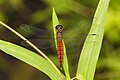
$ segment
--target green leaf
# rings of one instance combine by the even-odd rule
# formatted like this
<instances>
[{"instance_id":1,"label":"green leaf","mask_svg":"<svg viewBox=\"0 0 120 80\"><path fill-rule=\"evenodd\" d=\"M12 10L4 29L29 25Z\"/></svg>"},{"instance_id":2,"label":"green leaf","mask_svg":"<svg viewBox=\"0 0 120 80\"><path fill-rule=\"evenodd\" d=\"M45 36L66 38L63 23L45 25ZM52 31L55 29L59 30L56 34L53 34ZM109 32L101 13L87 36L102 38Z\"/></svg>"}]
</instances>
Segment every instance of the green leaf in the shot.
<instances>
[{"instance_id":1,"label":"green leaf","mask_svg":"<svg viewBox=\"0 0 120 80\"><path fill-rule=\"evenodd\" d=\"M76 75L82 74L81 75L87 80L93 80L94 75L96 67L97 62L99 55L102 42L103 38L104 30L104 26L106 15L108 9L109 1L111 0L100 0L100 1L97 8L93 21L92 26L88 35L84 44L81 54L79 61L77 70L77 74Z\"/></svg>"},{"instance_id":2,"label":"green leaf","mask_svg":"<svg viewBox=\"0 0 120 80\"><path fill-rule=\"evenodd\" d=\"M28 64L36 68L41 71L47 75L53 80L62 80L61 75L59 75L59 74L56 70L50 63L51 62L49 62L45 59L42 57L31 51L21 47L17 45L13 44L12 43L1 40L0 41L0 50L1 50L10 55Z\"/></svg>"},{"instance_id":3,"label":"green leaf","mask_svg":"<svg viewBox=\"0 0 120 80\"><path fill-rule=\"evenodd\" d=\"M44 53L32 43L23 36L9 26L4 23L1 21L0 20L0 24L12 32L25 41L26 41L27 45L28 44L33 48L40 54L49 62L50 62L50 63L56 70L59 74L60 75L62 75L60 76L64 78L64 76L63 76L55 65Z\"/></svg>"},{"instance_id":4,"label":"green leaf","mask_svg":"<svg viewBox=\"0 0 120 80\"><path fill-rule=\"evenodd\" d=\"M68 62L67 58L65 44L63 39L64 54L63 67L65 72L66 78L68 80L70 80L69 70L68 66ZM57 46L56 33L56 28L55 28L57 24L58 26L59 22L56 14L54 9L53 7L53 12L52 17L53 27L54 37L56 48L57 50Z\"/></svg>"}]
</instances>

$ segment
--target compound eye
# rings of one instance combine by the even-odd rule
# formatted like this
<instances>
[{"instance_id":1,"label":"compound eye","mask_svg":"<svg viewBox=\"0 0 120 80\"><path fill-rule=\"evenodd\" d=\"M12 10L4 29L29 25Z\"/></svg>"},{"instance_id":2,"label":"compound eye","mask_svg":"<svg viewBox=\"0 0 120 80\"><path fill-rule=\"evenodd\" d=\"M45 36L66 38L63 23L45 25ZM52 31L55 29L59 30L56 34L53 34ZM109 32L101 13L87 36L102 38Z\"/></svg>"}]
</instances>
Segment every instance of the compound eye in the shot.
<instances>
[{"instance_id":1,"label":"compound eye","mask_svg":"<svg viewBox=\"0 0 120 80\"><path fill-rule=\"evenodd\" d=\"M62 25L58 25L57 24L56 29L63 29L63 26Z\"/></svg>"},{"instance_id":2,"label":"compound eye","mask_svg":"<svg viewBox=\"0 0 120 80\"><path fill-rule=\"evenodd\" d=\"M57 24L56 29L58 29L58 25Z\"/></svg>"},{"instance_id":3,"label":"compound eye","mask_svg":"<svg viewBox=\"0 0 120 80\"><path fill-rule=\"evenodd\" d=\"M61 24L60 29L63 29L63 26Z\"/></svg>"}]
</instances>

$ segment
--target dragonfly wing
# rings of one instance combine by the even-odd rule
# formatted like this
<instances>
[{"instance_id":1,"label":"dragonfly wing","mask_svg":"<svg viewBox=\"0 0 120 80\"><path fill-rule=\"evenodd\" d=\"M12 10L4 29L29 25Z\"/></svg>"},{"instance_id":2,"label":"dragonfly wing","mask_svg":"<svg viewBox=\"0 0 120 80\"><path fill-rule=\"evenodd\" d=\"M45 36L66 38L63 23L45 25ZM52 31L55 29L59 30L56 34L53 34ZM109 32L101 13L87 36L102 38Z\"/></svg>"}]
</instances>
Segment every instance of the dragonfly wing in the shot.
<instances>
[{"instance_id":1,"label":"dragonfly wing","mask_svg":"<svg viewBox=\"0 0 120 80\"><path fill-rule=\"evenodd\" d=\"M67 29L68 30L63 32L64 39L68 38L73 39L77 38L81 38L81 36L85 36L87 34L90 27L90 23L87 19L87 21L78 22L78 24L74 25L74 26Z\"/></svg>"},{"instance_id":2,"label":"dragonfly wing","mask_svg":"<svg viewBox=\"0 0 120 80\"><path fill-rule=\"evenodd\" d=\"M90 23L85 22L87 23L83 24L82 23L84 22L80 23L79 23L72 27L68 29L66 30L68 31L63 32L63 36L64 40L70 41L73 40L79 40L84 38L87 34L90 27Z\"/></svg>"},{"instance_id":3,"label":"dragonfly wing","mask_svg":"<svg viewBox=\"0 0 120 80\"><path fill-rule=\"evenodd\" d=\"M50 40L46 39L30 39L29 41L31 42L37 47L41 49L48 49L52 47L52 43L54 43ZM30 45L25 42L27 41L22 41L21 44L22 45L26 47L30 47Z\"/></svg>"},{"instance_id":4,"label":"dragonfly wing","mask_svg":"<svg viewBox=\"0 0 120 80\"><path fill-rule=\"evenodd\" d=\"M67 29L67 31L63 32L63 38L67 46L69 46L69 47L77 47L77 46L82 46L83 43L88 32L90 27L90 22L87 20L87 21L82 21L82 22L80 22L72 27ZM88 21L88 22L87 21Z\"/></svg>"},{"instance_id":5,"label":"dragonfly wing","mask_svg":"<svg viewBox=\"0 0 120 80\"><path fill-rule=\"evenodd\" d=\"M26 33L30 35L36 36L38 38L50 38L51 35L48 33L51 33L45 30L41 29L40 29L30 25L25 24L21 24L23 25L20 25L20 29L21 29L23 33Z\"/></svg>"},{"instance_id":6,"label":"dragonfly wing","mask_svg":"<svg viewBox=\"0 0 120 80\"><path fill-rule=\"evenodd\" d=\"M50 43L52 42L52 43L55 41L51 40L51 36L52 37L50 34L52 33L48 34L50 33L45 30L39 29L30 25L24 24L23 23L20 27L22 31L28 33L28 34L32 34L33 36L37 36L37 39L33 39L35 37L33 37L32 36L32 40L29 40L33 42L31 43L33 43L38 47L42 49L44 49L48 48L52 45L54 45ZM63 38L65 42L65 44L67 44L69 46L73 47L74 46L78 46L79 43L77 42L81 42L82 43L84 39L86 34L87 34L86 29L88 29L88 25L89 26L87 22L84 24L82 23L84 22L78 22L78 24L77 24L73 27L72 28L68 28L67 31L63 32ZM21 44L26 45L27 45L24 40Z\"/></svg>"},{"instance_id":7,"label":"dragonfly wing","mask_svg":"<svg viewBox=\"0 0 120 80\"><path fill-rule=\"evenodd\" d=\"M20 29L21 29L23 33L26 33L30 35L31 39L28 40L30 41L37 47L41 49L47 49L53 47L54 40L53 42L52 38L51 33L45 30L37 28L33 26L25 24L21 24L23 25L20 25ZM26 47L31 47L24 41L22 41L21 44ZM32 36L31 37L31 35L32 35Z\"/></svg>"}]
</instances>

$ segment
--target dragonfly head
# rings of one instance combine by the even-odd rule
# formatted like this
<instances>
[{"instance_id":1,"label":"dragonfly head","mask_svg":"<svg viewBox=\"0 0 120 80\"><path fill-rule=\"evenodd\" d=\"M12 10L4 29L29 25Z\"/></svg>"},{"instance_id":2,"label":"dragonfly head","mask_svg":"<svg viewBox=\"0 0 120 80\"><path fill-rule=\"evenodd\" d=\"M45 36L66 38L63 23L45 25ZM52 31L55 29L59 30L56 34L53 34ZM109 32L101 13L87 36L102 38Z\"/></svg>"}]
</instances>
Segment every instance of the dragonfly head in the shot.
<instances>
[{"instance_id":1,"label":"dragonfly head","mask_svg":"<svg viewBox=\"0 0 120 80\"><path fill-rule=\"evenodd\" d=\"M64 31L63 30L63 26L59 24L59 25L56 26L56 30L60 32Z\"/></svg>"}]
</instances>

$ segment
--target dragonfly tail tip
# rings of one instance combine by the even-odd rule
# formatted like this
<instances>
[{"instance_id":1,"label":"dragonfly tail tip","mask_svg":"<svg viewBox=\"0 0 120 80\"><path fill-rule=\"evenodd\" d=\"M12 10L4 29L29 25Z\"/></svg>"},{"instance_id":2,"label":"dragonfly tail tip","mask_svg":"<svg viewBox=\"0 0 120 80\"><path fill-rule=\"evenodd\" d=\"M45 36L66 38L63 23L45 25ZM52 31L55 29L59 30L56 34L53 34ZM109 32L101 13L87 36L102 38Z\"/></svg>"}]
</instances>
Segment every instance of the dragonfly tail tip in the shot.
<instances>
[{"instance_id":1,"label":"dragonfly tail tip","mask_svg":"<svg viewBox=\"0 0 120 80\"><path fill-rule=\"evenodd\" d=\"M60 64L60 70L62 70L62 64Z\"/></svg>"}]
</instances>

